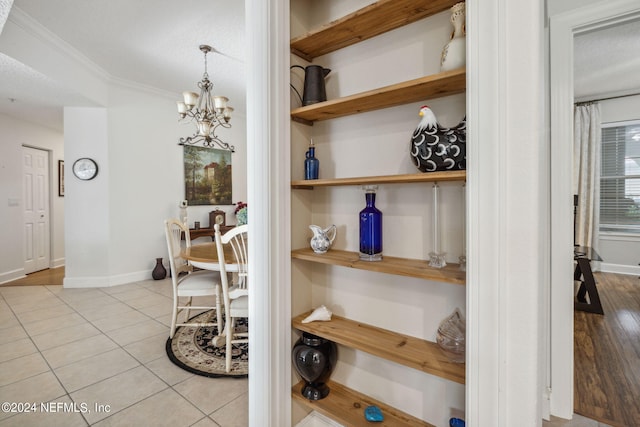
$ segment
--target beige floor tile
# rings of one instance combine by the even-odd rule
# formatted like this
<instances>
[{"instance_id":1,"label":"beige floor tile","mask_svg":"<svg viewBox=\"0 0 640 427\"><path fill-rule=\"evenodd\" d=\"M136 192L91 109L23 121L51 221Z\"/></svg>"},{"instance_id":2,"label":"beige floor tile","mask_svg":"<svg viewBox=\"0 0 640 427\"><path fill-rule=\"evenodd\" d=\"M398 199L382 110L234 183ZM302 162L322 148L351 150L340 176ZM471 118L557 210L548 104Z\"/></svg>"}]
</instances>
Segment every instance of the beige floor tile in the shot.
<instances>
[{"instance_id":1,"label":"beige floor tile","mask_svg":"<svg viewBox=\"0 0 640 427\"><path fill-rule=\"evenodd\" d=\"M228 427L248 427L249 424L248 419L248 393L244 393L226 405L209 415L215 422L221 426Z\"/></svg>"},{"instance_id":2,"label":"beige floor tile","mask_svg":"<svg viewBox=\"0 0 640 427\"><path fill-rule=\"evenodd\" d=\"M551 417L551 421L543 421L543 427L611 427L606 424L587 418L577 414L575 414L571 420L566 420L561 418L555 417Z\"/></svg>"},{"instance_id":3,"label":"beige floor tile","mask_svg":"<svg viewBox=\"0 0 640 427\"><path fill-rule=\"evenodd\" d=\"M109 317L92 321L95 326L102 331L106 332L122 328L128 326L143 322L148 321L149 317L137 311L128 311L113 317Z\"/></svg>"},{"instance_id":4,"label":"beige floor tile","mask_svg":"<svg viewBox=\"0 0 640 427\"><path fill-rule=\"evenodd\" d=\"M7 328L0 329L0 343L6 344L15 341L29 337L23 327L18 324Z\"/></svg>"},{"instance_id":5,"label":"beige floor tile","mask_svg":"<svg viewBox=\"0 0 640 427\"><path fill-rule=\"evenodd\" d=\"M196 423L191 426L194 427L220 427L220 424L219 424L215 422L209 417L205 417ZM227 426L222 426L225 427Z\"/></svg>"},{"instance_id":6,"label":"beige floor tile","mask_svg":"<svg viewBox=\"0 0 640 427\"><path fill-rule=\"evenodd\" d=\"M113 297L118 299L126 303L131 300L134 300L140 298L151 297L154 295L158 295L153 292L143 287L137 286L128 289L122 292L111 294Z\"/></svg>"},{"instance_id":7,"label":"beige floor tile","mask_svg":"<svg viewBox=\"0 0 640 427\"><path fill-rule=\"evenodd\" d=\"M100 292L94 297L90 298L67 301L67 304L75 310L80 312L94 309L113 304L121 302L113 297Z\"/></svg>"},{"instance_id":8,"label":"beige floor tile","mask_svg":"<svg viewBox=\"0 0 640 427\"><path fill-rule=\"evenodd\" d=\"M148 316L154 319L167 316L171 316L172 312L172 300L168 299L162 303L158 305L149 306L140 308L138 310Z\"/></svg>"},{"instance_id":9,"label":"beige floor tile","mask_svg":"<svg viewBox=\"0 0 640 427\"><path fill-rule=\"evenodd\" d=\"M185 399L171 389L167 389L119 412L95 424L96 427L119 426L126 426L183 427L190 426L199 420L205 415Z\"/></svg>"},{"instance_id":10,"label":"beige floor tile","mask_svg":"<svg viewBox=\"0 0 640 427\"><path fill-rule=\"evenodd\" d=\"M146 363L150 361L155 360L161 357L167 357L165 346L168 336L168 329L163 333L140 340L137 341L125 346L124 349L135 358L142 363Z\"/></svg>"},{"instance_id":11,"label":"beige floor tile","mask_svg":"<svg viewBox=\"0 0 640 427\"><path fill-rule=\"evenodd\" d=\"M2 316L6 319L2 320L1 319L0 330L2 330L7 328L22 327L20 323L17 318L10 313L12 315L8 316Z\"/></svg>"},{"instance_id":12,"label":"beige floor tile","mask_svg":"<svg viewBox=\"0 0 640 427\"><path fill-rule=\"evenodd\" d=\"M32 413L24 413L11 417L0 422L0 426L5 427L75 427L88 426L81 413L81 408L73 408L73 402L66 396L57 400L53 401L51 405L47 406L50 410L46 412L39 408L38 412Z\"/></svg>"},{"instance_id":13,"label":"beige floor tile","mask_svg":"<svg viewBox=\"0 0 640 427\"><path fill-rule=\"evenodd\" d=\"M23 402L47 402L64 396L67 394L51 371L43 373L6 386L0 387L0 401ZM0 419L8 418L13 414L7 413L1 412Z\"/></svg>"},{"instance_id":14,"label":"beige floor tile","mask_svg":"<svg viewBox=\"0 0 640 427\"><path fill-rule=\"evenodd\" d=\"M23 339L11 341L11 345L0 346L0 362L6 361L30 354L35 353L38 351L31 339L27 338L23 338Z\"/></svg>"},{"instance_id":15,"label":"beige floor tile","mask_svg":"<svg viewBox=\"0 0 640 427\"><path fill-rule=\"evenodd\" d=\"M0 363L0 386L8 385L39 374L44 372L48 372L49 368L44 359L39 353L34 353L17 359L13 359L5 362Z\"/></svg>"},{"instance_id":16,"label":"beige floor tile","mask_svg":"<svg viewBox=\"0 0 640 427\"><path fill-rule=\"evenodd\" d=\"M28 334L32 336L40 335L61 329L86 323L86 321L82 316L72 311L71 313L53 318L28 323L23 325Z\"/></svg>"},{"instance_id":17,"label":"beige floor tile","mask_svg":"<svg viewBox=\"0 0 640 427\"><path fill-rule=\"evenodd\" d=\"M172 363L165 354L165 356L144 364L155 374L168 384L173 386L194 376L194 374L188 372Z\"/></svg>"},{"instance_id":18,"label":"beige floor tile","mask_svg":"<svg viewBox=\"0 0 640 427\"><path fill-rule=\"evenodd\" d=\"M211 378L195 375L194 376L174 386L175 390L190 401L204 412L209 415L248 391L248 379L224 378Z\"/></svg>"},{"instance_id":19,"label":"beige floor tile","mask_svg":"<svg viewBox=\"0 0 640 427\"><path fill-rule=\"evenodd\" d=\"M53 348L96 335L101 334L99 330L89 323L82 323L68 327L46 333L31 337L41 352L42 351Z\"/></svg>"},{"instance_id":20,"label":"beige floor tile","mask_svg":"<svg viewBox=\"0 0 640 427\"><path fill-rule=\"evenodd\" d=\"M128 300L122 302L136 309L158 305L167 305L171 308L172 299L162 295L156 294Z\"/></svg>"},{"instance_id":21,"label":"beige floor tile","mask_svg":"<svg viewBox=\"0 0 640 427\"><path fill-rule=\"evenodd\" d=\"M72 342L42 351L44 357L52 368L56 368L76 362L80 360L100 354L114 349L118 347L110 338L103 334L99 334L85 338L79 339Z\"/></svg>"},{"instance_id":22,"label":"beige floor tile","mask_svg":"<svg viewBox=\"0 0 640 427\"><path fill-rule=\"evenodd\" d=\"M89 358L83 359L75 363L54 369L55 373L67 391L72 392L103 380L140 365L137 361L123 350L118 348Z\"/></svg>"},{"instance_id":23,"label":"beige floor tile","mask_svg":"<svg viewBox=\"0 0 640 427\"><path fill-rule=\"evenodd\" d=\"M12 306L17 317L24 324L45 320L51 321L54 318L74 312L73 309L64 303L56 299L55 301L46 301L39 307L31 304L19 306L25 310L17 310L16 306Z\"/></svg>"},{"instance_id":24,"label":"beige floor tile","mask_svg":"<svg viewBox=\"0 0 640 427\"><path fill-rule=\"evenodd\" d=\"M92 322L102 319L111 319L127 313L135 312L135 310L129 306L117 300L116 302L99 307L89 308L82 307L76 308L76 311L82 315L86 319Z\"/></svg>"},{"instance_id":25,"label":"beige floor tile","mask_svg":"<svg viewBox=\"0 0 640 427\"><path fill-rule=\"evenodd\" d=\"M143 340L149 337L167 333L167 329L166 326L154 320L148 320L143 322L128 326L119 329L106 332L106 334L121 346L123 346Z\"/></svg>"},{"instance_id":26,"label":"beige floor tile","mask_svg":"<svg viewBox=\"0 0 640 427\"><path fill-rule=\"evenodd\" d=\"M169 386L143 366L139 366L70 394L73 401L79 404L84 403L93 408L99 407L104 408L108 407L108 411L92 411L84 416L90 424L92 424L139 402L144 399L165 389Z\"/></svg>"}]
</instances>

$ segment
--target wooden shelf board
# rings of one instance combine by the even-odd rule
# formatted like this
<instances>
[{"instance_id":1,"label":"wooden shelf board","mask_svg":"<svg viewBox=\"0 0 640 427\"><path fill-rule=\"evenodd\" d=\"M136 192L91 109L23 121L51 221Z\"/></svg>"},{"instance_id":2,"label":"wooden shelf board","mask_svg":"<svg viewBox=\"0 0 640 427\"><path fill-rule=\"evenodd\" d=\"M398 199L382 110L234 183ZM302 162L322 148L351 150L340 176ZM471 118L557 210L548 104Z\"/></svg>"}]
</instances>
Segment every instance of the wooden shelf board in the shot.
<instances>
[{"instance_id":1,"label":"wooden shelf board","mask_svg":"<svg viewBox=\"0 0 640 427\"><path fill-rule=\"evenodd\" d=\"M438 268L430 267L426 260L393 257L384 255L382 261L363 261L359 259L359 253L333 249L324 254L318 254L314 252L309 248L297 249L292 251L292 258L297 259L324 264L335 265L402 276L413 277L442 282L464 285L466 281L466 272L459 269L459 264L448 264L443 268Z\"/></svg>"},{"instance_id":2,"label":"wooden shelf board","mask_svg":"<svg viewBox=\"0 0 640 427\"><path fill-rule=\"evenodd\" d=\"M303 319L312 312L308 312L292 319L293 328L328 339L342 345L369 353L378 357L462 384L465 384L465 365L453 362L447 358L436 343L387 330L334 315L330 321L320 321L308 323L302 323Z\"/></svg>"},{"instance_id":3,"label":"wooden shelf board","mask_svg":"<svg viewBox=\"0 0 640 427\"><path fill-rule=\"evenodd\" d=\"M310 62L314 58L376 36L446 10L460 0L381 0L352 13L291 40L291 52Z\"/></svg>"},{"instance_id":4,"label":"wooden shelf board","mask_svg":"<svg viewBox=\"0 0 640 427\"><path fill-rule=\"evenodd\" d=\"M291 188L306 189L310 189L315 187L336 186L361 185L382 184L416 183L431 182L466 181L466 170L453 170L451 171L444 171L424 173L373 176L342 178L307 180L294 180L291 184Z\"/></svg>"},{"instance_id":5,"label":"wooden shelf board","mask_svg":"<svg viewBox=\"0 0 640 427\"><path fill-rule=\"evenodd\" d=\"M462 68L391 85L384 87L348 96L297 108L291 111L292 120L305 123L336 118L344 116L426 100L466 92L466 70Z\"/></svg>"},{"instance_id":6,"label":"wooden shelf board","mask_svg":"<svg viewBox=\"0 0 640 427\"><path fill-rule=\"evenodd\" d=\"M384 416L384 423L379 425L394 427L435 427L433 425L412 416L334 381L327 381L330 392L326 398L316 401L310 401L301 395L301 390L304 383L300 382L292 387L292 398L305 406L339 422L348 427L359 427L370 424L374 425L379 423L370 423L365 420L364 411L367 406L375 405L380 408Z\"/></svg>"}]
</instances>

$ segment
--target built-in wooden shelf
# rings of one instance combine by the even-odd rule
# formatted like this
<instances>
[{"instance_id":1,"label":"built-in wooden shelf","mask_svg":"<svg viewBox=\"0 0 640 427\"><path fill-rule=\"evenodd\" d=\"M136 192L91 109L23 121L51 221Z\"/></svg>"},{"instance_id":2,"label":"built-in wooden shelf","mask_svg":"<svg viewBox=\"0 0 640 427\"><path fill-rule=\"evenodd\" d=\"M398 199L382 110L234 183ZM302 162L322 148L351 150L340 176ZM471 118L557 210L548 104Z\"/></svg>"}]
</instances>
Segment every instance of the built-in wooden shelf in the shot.
<instances>
[{"instance_id":1,"label":"built-in wooden shelf","mask_svg":"<svg viewBox=\"0 0 640 427\"><path fill-rule=\"evenodd\" d=\"M380 408L384 416L384 423L379 425L394 427L435 427L435 426L396 409L334 381L328 381L327 384L330 389L330 393L326 398L316 401L310 401L301 395L301 390L304 383L300 382L292 387L292 394L293 400L297 401L309 408L333 419L347 427L360 427L364 425L378 425L378 423L370 423L365 420L364 411L367 406L375 405Z\"/></svg>"},{"instance_id":2,"label":"built-in wooden shelf","mask_svg":"<svg viewBox=\"0 0 640 427\"><path fill-rule=\"evenodd\" d=\"M301 321L312 312L308 312L293 319L292 324L295 329L316 335L348 347L363 351L384 359L462 384L465 384L465 364L455 363L448 359L436 343L387 330L334 315L330 321L319 321L307 323Z\"/></svg>"},{"instance_id":3,"label":"built-in wooden shelf","mask_svg":"<svg viewBox=\"0 0 640 427\"><path fill-rule=\"evenodd\" d=\"M403 258L387 256L383 256L382 261L363 261L359 259L359 254L354 252L332 249L323 254L318 254L309 248L295 249L291 254L292 258L324 264L334 265L389 274L418 278L442 282L464 285L466 281L466 272L459 269L459 264L448 264L443 268L438 268L430 267L427 260Z\"/></svg>"},{"instance_id":4,"label":"built-in wooden shelf","mask_svg":"<svg viewBox=\"0 0 640 427\"><path fill-rule=\"evenodd\" d=\"M325 120L416 102L462 93L466 90L466 70L462 68L427 76L344 97L330 100L298 108L291 111L292 120L307 124L311 124L315 121Z\"/></svg>"},{"instance_id":5,"label":"built-in wooden shelf","mask_svg":"<svg viewBox=\"0 0 640 427\"><path fill-rule=\"evenodd\" d=\"M295 180L291 182L291 187L297 189L311 189L315 187L361 185L384 184L419 183L430 182L466 181L466 170L453 170L451 171L443 171L423 173L374 176L309 180Z\"/></svg>"},{"instance_id":6,"label":"built-in wooden shelf","mask_svg":"<svg viewBox=\"0 0 640 427\"><path fill-rule=\"evenodd\" d=\"M316 57L329 53L384 33L446 10L458 2L460 0L381 0L374 3L291 40L291 52L307 61L311 61Z\"/></svg>"}]
</instances>

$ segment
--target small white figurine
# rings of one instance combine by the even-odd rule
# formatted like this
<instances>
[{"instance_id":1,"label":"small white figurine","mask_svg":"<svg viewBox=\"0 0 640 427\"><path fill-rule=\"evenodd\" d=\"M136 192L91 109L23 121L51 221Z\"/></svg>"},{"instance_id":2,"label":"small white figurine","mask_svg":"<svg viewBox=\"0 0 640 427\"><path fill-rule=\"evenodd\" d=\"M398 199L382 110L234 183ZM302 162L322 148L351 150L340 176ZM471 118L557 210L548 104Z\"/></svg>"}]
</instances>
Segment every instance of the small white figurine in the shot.
<instances>
[{"instance_id":1,"label":"small white figurine","mask_svg":"<svg viewBox=\"0 0 640 427\"><path fill-rule=\"evenodd\" d=\"M302 323L309 323L315 321L327 321L331 320L332 312L328 310L326 306L322 305L314 310L312 313L303 320L302 319Z\"/></svg>"}]
</instances>

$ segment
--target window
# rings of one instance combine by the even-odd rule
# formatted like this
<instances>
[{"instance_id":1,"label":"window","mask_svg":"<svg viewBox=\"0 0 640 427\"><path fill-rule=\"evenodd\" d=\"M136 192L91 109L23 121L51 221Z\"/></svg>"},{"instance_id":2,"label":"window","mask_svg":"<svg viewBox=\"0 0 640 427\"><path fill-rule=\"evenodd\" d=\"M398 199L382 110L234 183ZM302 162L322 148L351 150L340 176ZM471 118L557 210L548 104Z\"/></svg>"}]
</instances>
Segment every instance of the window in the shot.
<instances>
[{"instance_id":1,"label":"window","mask_svg":"<svg viewBox=\"0 0 640 427\"><path fill-rule=\"evenodd\" d=\"M640 120L635 121L602 124L602 146L600 188L600 231L609 232L613 231L640 234Z\"/></svg>"}]
</instances>

